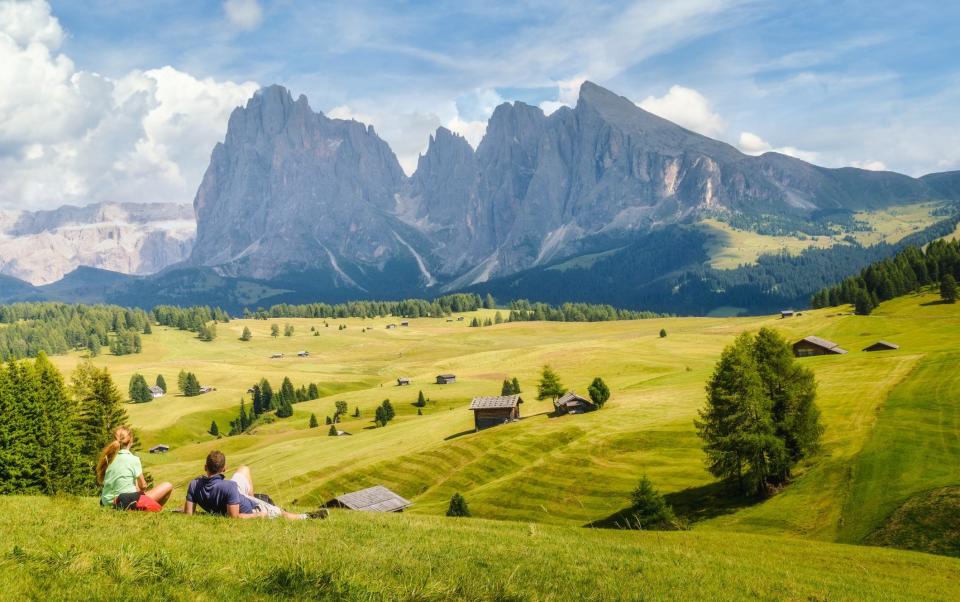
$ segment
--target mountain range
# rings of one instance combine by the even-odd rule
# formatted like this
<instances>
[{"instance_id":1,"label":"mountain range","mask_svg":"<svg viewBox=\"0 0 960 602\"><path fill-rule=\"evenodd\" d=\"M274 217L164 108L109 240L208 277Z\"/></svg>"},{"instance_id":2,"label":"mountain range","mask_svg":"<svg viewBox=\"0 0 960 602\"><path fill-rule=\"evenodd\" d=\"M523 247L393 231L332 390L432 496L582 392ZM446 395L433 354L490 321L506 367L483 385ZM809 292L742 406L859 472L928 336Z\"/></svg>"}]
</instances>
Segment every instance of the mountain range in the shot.
<instances>
[{"instance_id":1,"label":"mountain range","mask_svg":"<svg viewBox=\"0 0 960 602\"><path fill-rule=\"evenodd\" d=\"M446 128L437 129L412 176L406 177L389 145L370 126L351 120L333 119L311 109L305 95L295 99L283 86L266 86L230 115L225 141L216 145L194 201L196 238L189 255L152 278L112 282L112 298L140 304L145 296L175 300L205 282L206 297L229 308L274 301L432 296L458 290L495 290L501 298L550 296L550 300L589 300L623 305L648 304L662 308L677 307L676 295L712 295L711 299L679 306L698 312L723 301L734 283L762 280L749 275L718 275L702 268L708 256L702 234L693 224L703 216L747 216L759 224L772 217L802 224L919 201L960 199L960 175L955 172L916 177L850 168L827 169L773 151L756 157L676 125L593 83L585 82L575 108L563 107L551 114L519 101L497 106L476 149ZM802 300L805 295L892 249L845 251L845 260L817 259L826 267L814 288L787 287L774 276L762 285L769 304ZM54 290L73 291L84 279L76 276ZM163 263L144 261L129 273L148 272ZM755 293L742 293L748 303Z\"/></svg>"}]
</instances>

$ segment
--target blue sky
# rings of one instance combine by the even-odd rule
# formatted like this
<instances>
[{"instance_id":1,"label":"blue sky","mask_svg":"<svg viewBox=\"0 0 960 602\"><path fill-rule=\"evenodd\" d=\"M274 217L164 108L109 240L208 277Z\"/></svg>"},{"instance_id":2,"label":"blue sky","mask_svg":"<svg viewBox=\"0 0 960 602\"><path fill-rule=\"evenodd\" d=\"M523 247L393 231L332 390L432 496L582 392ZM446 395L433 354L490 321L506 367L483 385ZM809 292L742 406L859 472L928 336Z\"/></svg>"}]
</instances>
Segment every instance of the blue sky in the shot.
<instances>
[{"instance_id":1,"label":"blue sky","mask_svg":"<svg viewBox=\"0 0 960 602\"><path fill-rule=\"evenodd\" d=\"M491 110L500 102L518 99L551 111L561 104L575 104L578 84L588 78L676 122L754 153L775 149L824 165L888 169L916 175L960 167L960 3L904 2L693 0L588 3L556 1L387 2L356 0L346 3L263 0L120 2L0 1L0 79L23 83L17 73L53 72L0 101L0 187L0 207L33 207L107 200L191 201L213 143L222 138L228 112L260 84L280 83L309 98L314 110L373 123L410 172L436 126L448 126L477 144ZM37 86L51 86L41 105L51 104L46 120L36 101ZM45 65L29 50L38 44L46 48ZM8 66L4 52L26 65L19 71ZM34 117L40 128L24 127Z\"/></svg>"}]
</instances>

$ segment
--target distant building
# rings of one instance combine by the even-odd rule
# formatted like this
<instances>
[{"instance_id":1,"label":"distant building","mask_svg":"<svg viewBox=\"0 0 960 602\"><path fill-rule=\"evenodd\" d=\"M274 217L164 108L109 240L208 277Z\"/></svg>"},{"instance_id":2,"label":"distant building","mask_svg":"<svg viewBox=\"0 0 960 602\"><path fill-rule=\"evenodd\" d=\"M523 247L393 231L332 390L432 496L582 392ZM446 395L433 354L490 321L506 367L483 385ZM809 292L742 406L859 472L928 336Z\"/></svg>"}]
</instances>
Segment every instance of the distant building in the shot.
<instances>
[{"instance_id":1,"label":"distant building","mask_svg":"<svg viewBox=\"0 0 960 602\"><path fill-rule=\"evenodd\" d=\"M899 349L899 345L885 341L881 340L863 349L865 351L869 352L882 351L895 350Z\"/></svg>"},{"instance_id":2,"label":"distant building","mask_svg":"<svg viewBox=\"0 0 960 602\"><path fill-rule=\"evenodd\" d=\"M397 385L400 386L407 386L411 384L411 379L406 377L401 377L397 378Z\"/></svg>"},{"instance_id":3,"label":"distant building","mask_svg":"<svg viewBox=\"0 0 960 602\"><path fill-rule=\"evenodd\" d=\"M463 316L459 316L457 319L457 321L464 321L464 317Z\"/></svg>"},{"instance_id":4,"label":"distant building","mask_svg":"<svg viewBox=\"0 0 960 602\"><path fill-rule=\"evenodd\" d=\"M329 507L335 507L368 512L400 512L413 504L385 487L379 485L354 492L341 495L329 500L324 506Z\"/></svg>"},{"instance_id":5,"label":"distant building","mask_svg":"<svg viewBox=\"0 0 960 602\"><path fill-rule=\"evenodd\" d=\"M164 390L158 386L150 386L149 389L153 398L156 399L164 396L165 394Z\"/></svg>"},{"instance_id":6,"label":"distant building","mask_svg":"<svg viewBox=\"0 0 960 602\"><path fill-rule=\"evenodd\" d=\"M409 325L409 321L402 321L400 324L400 326L404 327L408 327Z\"/></svg>"},{"instance_id":7,"label":"distant building","mask_svg":"<svg viewBox=\"0 0 960 602\"><path fill-rule=\"evenodd\" d=\"M271 359L282 359L284 356L284 354L282 353L275 353L271 355Z\"/></svg>"},{"instance_id":8,"label":"distant building","mask_svg":"<svg viewBox=\"0 0 960 602\"><path fill-rule=\"evenodd\" d=\"M309 351L299 351L297 355L299 356L297 357L309 357L310 355Z\"/></svg>"},{"instance_id":9,"label":"distant building","mask_svg":"<svg viewBox=\"0 0 960 602\"><path fill-rule=\"evenodd\" d=\"M386 325L386 329L393 329L397 328L397 325L392 323Z\"/></svg>"},{"instance_id":10,"label":"distant building","mask_svg":"<svg viewBox=\"0 0 960 602\"><path fill-rule=\"evenodd\" d=\"M808 336L793 344L793 352L796 357L804 357L821 355L842 354L848 353L846 349L840 348L838 344L816 336Z\"/></svg>"},{"instance_id":11,"label":"distant building","mask_svg":"<svg viewBox=\"0 0 960 602\"><path fill-rule=\"evenodd\" d=\"M780 319L793 317L796 313L792 310L784 310L780 312L781 317L782 318Z\"/></svg>"},{"instance_id":12,"label":"distant building","mask_svg":"<svg viewBox=\"0 0 960 602\"><path fill-rule=\"evenodd\" d=\"M453 384L456 380L456 376L453 374L440 374L442 375L437 375L436 380L436 384L446 385L447 384Z\"/></svg>"},{"instance_id":13,"label":"distant building","mask_svg":"<svg viewBox=\"0 0 960 602\"><path fill-rule=\"evenodd\" d=\"M558 414L578 414L596 410L597 406L589 399L582 397L571 391L570 391L553 402Z\"/></svg>"},{"instance_id":14,"label":"distant building","mask_svg":"<svg viewBox=\"0 0 960 602\"><path fill-rule=\"evenodd\" d=\"M216 391L216 388L208 386L204 386L200 387L200 394L204 394Z\"/></svg>"},{"instance_id":15,"label":"distant building","mask_svg":"<svg viewBox=\"0 0 960 602\"><path fill-rule=\"evenodd\" d=\"M170 447L164 444L159 444L149 449L149 453L154 454L161 453L165 453L169 451Z\"/></svg>"},{"instance_id":16,"label":"distant building","mask_svg":"<svg viewBox=\"0 0 960 602\"><path fill-rule=\"evenodd\" d=\"M519 405L524 402L518 394L503 396L477 397L472 399L469 409L474 412L475 430L478 431L520 419Z\"/></svg>"},{"instance_id":17,"label":"distant building","mask_svg":"<svg viewBox=\"0 0 960 602\"><path fill-rule=\"evenodd\" d=\"M337 430L337 436L351 436L351 433L345 431L339 430Z\"/></svg>"}]
</instances>

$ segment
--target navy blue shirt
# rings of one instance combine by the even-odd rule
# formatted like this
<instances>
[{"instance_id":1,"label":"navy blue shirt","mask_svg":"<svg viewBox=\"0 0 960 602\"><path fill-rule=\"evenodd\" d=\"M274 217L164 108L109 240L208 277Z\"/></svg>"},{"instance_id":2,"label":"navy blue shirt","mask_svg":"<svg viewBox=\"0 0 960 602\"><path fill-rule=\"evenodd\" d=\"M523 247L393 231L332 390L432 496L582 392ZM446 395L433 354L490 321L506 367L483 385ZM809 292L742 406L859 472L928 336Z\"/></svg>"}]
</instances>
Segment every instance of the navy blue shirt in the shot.
<instances>
[{"instance_id":1,"label":"navy blue shirt","mask_svg":"<svg viewBox=\"0 0 960 602\"><path fill-rule=\"evenodd\" d=\"M199 506L205 511L212 514L227 515L227 505L239 504L239 514L252 514L254 510L254 505L249 498L240 494L237 483L231 480L225 480L223 473L211 477L203 476L195 478L187 488L186 500Z\"/></svg>"}]
</instances>

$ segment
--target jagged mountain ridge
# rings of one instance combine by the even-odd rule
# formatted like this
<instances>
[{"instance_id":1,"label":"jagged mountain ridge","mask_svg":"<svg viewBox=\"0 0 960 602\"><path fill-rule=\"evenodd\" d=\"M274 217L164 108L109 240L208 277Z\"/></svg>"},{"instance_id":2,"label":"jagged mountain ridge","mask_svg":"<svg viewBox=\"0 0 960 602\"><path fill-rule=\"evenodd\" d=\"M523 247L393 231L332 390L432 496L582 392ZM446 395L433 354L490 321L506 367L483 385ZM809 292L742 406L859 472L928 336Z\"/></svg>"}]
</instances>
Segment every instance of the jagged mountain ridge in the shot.
<instances>
[{"instance_id":1,"label":"jagged mountain ridge","mask_svg":"<svg viewBox=\"0 0 960 602\"><path fill-rule=\"evenodd\" d=\"M82 265L127 274L152 274L189 257L196 226L191 206L168 203L141 204L135 203L102 203L82 207L66 206L47 211L0 211L0 273L37 285L55 282Z\"/></svg>"},{"instance_id":2,"label":"jagged mountain ridge","mask_svg":"<svg viewBox=\"0 0 960 602\"><path fill-rule=\"evenodd\" d=\"M826 169L775 152L751 157L729 145L695 133L645 111L628 100L589 82L583 84L576 108L562 108L547 117L539 108L517 102L498 106L476 151L461 137L442 127L435 133L414 174L406 178L388 145L369 127L354 121L331 119L312 110L303 95L296 100L281 86L266 87L232 114L224 142L217 145L195 200L199 234L189 264L213 268L222 274L266 279L307 271L328 275L331 285L366 292L409 290L452 290L514 273L608 244L612 246L659 225L679 223L702 210L805 215L826 209L860 210L945 196L942 188L900 174L852 169Z\"/></svg>"}]
</instances>

